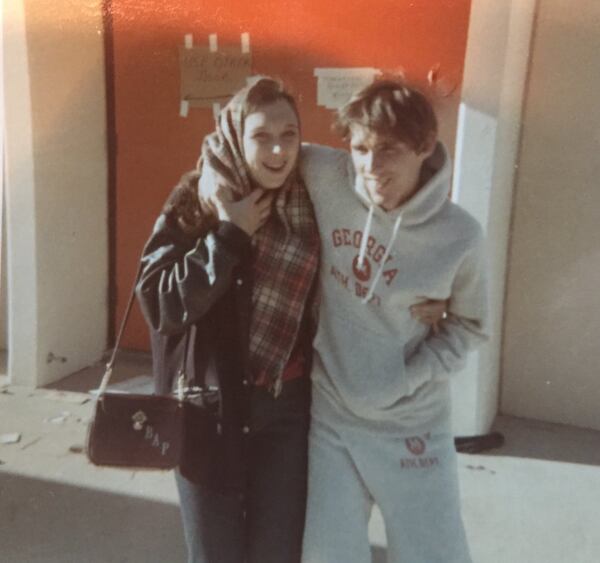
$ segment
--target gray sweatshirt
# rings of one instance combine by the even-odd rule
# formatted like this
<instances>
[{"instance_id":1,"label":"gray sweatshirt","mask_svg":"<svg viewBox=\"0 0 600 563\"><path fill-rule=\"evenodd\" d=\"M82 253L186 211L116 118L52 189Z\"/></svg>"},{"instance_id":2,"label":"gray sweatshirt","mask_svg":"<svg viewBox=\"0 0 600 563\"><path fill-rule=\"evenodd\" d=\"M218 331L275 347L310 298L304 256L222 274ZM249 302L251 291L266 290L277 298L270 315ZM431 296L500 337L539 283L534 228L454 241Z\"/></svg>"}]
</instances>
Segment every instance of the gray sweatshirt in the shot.
<instances>
[{"instance_id":1,"label":"gray sweatshirt","mask_svg":"<svg viewBox=\"0 0 600 563\"><path fill-rule=\"evenodd\" d=\"M373 204L360 179L356 178L350 156L347 152L317 145L303 145L300 166L314 205L322 241L320 282L321 300L318 331L314 343L313 383L316 391L360 418L390 423L395 427L415 429L449 416L448 377L464 365L467 352L486 338L487 318L487 297L483 254L484 242L481 228L475 219L448 199L452 166L445 147L440 143L424 165L429 179L407 203L389 212ZM448 317L441 322L438 334L411 316L409 307L425 298L450 300Z\"/></svg>"}]
</instances>

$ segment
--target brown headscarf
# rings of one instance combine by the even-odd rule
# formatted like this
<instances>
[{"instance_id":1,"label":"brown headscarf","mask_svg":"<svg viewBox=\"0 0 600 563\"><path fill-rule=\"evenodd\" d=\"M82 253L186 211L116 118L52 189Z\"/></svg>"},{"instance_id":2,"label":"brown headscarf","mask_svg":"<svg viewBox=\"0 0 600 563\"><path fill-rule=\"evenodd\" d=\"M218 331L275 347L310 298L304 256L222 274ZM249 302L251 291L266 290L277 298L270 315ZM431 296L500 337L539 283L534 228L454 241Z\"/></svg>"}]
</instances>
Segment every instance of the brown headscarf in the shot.
<instances>
[{"instance_id":1,"label":"brown headscarf","mask_svg":"<svg viewBox=\"0 0 600 563\"><path fill-rule=\"evenodd\" d=\"M318 268L320 243L312 204L296 166L277 193L270 219L253 235L254 259L254 274L248 358L250 370L255 379L266 379L276 396L279 392L282 374L296 341L310 291ZM265 105L281 99L288 100L295 110L293 101L276 81L264 77L237 93L219 115L216 131L204 138L199 166L204 170L209 167L214 177L230 187L236 199L242 199L253 190L245 161L242 142L244 121L248 97L257 98L264 89L267 93ZM211 194L200 191L200 202L204 208Z\"/></svg>"}]
</instances>

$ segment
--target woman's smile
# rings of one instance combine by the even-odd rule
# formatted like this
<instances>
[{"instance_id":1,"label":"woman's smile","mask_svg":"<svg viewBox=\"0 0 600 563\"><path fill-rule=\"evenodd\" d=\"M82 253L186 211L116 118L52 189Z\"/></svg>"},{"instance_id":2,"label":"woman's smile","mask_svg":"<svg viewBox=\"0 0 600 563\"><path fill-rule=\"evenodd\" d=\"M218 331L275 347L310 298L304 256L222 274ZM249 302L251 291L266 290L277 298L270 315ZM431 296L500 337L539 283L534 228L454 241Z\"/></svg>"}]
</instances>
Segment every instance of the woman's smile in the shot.
<instances>
[{"instance_id":1,"label":"woman's smile","mask_svg":"<svg viewBox=\"0 0 600 563\"><path fill-rule=\"evenodd\" d=\"M264 163L262 165L270 171L276 173L282 172L286 167L288 161L284 161L282 164L276 165Z\"/></svg>"}]
</instances>

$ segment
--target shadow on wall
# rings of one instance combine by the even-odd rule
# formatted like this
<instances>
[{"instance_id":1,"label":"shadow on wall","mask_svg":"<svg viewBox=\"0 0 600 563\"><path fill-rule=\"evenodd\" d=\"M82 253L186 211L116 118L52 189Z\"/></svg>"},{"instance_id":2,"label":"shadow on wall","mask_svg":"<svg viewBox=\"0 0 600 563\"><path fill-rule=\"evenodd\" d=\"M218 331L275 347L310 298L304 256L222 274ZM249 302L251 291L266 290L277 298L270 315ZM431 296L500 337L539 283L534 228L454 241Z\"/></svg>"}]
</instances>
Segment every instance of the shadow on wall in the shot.
<instances>
[{"instance_id":1,"label":"shadow on wall","mask_svg":"<svg viewBox=\"0 0 600 563\"><path fill-rule=\"evenodd\" d=\"M25 561L29 563L64 563L68 562L109 563L113 562L126 563L176 563L186 561L185 547L178 506L164 503L75 487L8 474L0 474L0 544L2 548L2 561L9 563Z\"/></svg>"}]
</instances>

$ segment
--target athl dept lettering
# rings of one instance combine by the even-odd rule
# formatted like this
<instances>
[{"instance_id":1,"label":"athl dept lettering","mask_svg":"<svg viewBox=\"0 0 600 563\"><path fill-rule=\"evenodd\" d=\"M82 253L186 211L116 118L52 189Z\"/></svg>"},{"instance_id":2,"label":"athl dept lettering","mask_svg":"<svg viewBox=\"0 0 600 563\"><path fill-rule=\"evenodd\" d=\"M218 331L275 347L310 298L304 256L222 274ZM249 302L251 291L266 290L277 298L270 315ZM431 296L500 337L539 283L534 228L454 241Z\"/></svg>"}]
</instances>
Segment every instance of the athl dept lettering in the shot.
<instances>
[{"instance_id":1,"label":"athl dept lettering","mask_svg":"<svg viewBox=\"0 0 600 563\"><path fill-rule=\"evenodd\" d=\"M367 295L369 288L358 282L352 283L349 276L344 274L334 266L331 266L330 270L330 274L339 284L342 287L346 290L352 293L352 291L356 297L363 299ZM381 299L379 295L375 294L370 298L369 302L379 306L381 305Z\"/></svg>"}]
</instances>

